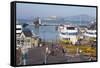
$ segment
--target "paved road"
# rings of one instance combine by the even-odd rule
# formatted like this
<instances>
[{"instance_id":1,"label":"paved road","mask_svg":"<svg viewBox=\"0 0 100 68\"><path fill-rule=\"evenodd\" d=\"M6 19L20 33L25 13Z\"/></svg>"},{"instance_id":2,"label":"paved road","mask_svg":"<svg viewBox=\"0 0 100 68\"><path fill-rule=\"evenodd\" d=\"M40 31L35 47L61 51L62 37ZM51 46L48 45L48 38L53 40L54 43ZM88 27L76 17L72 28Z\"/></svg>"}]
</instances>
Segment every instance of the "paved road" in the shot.
<instances>
[{"instance_id":1,"label":"paved road","mask_svg":"<svg viewBox=\"0 0 100 68\"><path fill-rule=\"evenodd\" d=\"M59 50L60 51L56 51L55 54L56 55L48 55L46 61L47 65L49 63L58 63L71 62L76 62L85 61L89 61L89 56L81 56L83 55L79 56L81 55L77 56L73 56L75 57L67 56L66 54L66 56ZM27 64L44 64L45 58L45 46L43 47L39 47L31 49L29 49L28 55L28 59Z\"/></svg>"}]
</instances>

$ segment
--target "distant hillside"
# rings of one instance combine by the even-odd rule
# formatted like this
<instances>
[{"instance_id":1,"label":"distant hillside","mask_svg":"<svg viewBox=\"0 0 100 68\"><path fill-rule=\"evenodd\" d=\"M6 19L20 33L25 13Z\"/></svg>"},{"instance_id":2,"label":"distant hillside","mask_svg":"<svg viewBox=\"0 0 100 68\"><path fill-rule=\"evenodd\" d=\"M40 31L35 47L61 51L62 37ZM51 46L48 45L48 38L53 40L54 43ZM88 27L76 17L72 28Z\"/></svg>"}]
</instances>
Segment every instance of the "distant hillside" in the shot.
<instances>
[{"instance_id":1,"label":"distant hillside","mask_svg":"<svg viewBox=\"0 0 100 68\"><path fill-rule=\"evenodd\" d=\"M40 17L40 18L43 24L44 21L44 23L47 22L48 24L53 23L57 23L55 24L59 23L58 24L71 23L77 25L89 25L87 24L91 23L91 21L95 20L95 17L90 16L85 14L81 14L81 15L70 16L66 17L62 17L58 16L60 17L53 16L57 18L53 18L49 17L51 18L45 17ZM36 17L29 19L18 19L18 23L22 24L27 23L28 24L32 24L34 21Z\"/></svg>"},{"instance_id":2,"label":"distant hillside","mask_svg":"<svg viewBox=\"0 0 100 68\"><path fill-rule=\"evenodd\" d=\"M64 18L64 20L68 20L79 21L91 21L95 19L94 17L87 15L84 14L80 15L72 16Z\"/></svg>"}]
</instances>

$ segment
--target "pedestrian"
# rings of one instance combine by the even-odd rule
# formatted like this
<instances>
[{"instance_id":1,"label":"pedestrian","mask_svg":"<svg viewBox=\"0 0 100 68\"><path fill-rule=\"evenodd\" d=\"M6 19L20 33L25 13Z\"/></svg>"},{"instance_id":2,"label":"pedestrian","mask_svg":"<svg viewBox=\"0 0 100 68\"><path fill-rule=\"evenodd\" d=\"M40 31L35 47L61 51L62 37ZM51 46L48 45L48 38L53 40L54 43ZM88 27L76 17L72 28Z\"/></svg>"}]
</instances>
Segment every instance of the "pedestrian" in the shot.
<instances>
[{"instance_id":1,"label":"pedestrian","mask_svg":"<svg viewBox=\"0 0 100 68\"><path fill-rule=\"evenodd\" d=\"M54 56L54 50L52 49L50 54L53 56Z\"/></svg>"},{"instance_id":2,"label":"pedestrian","mask_svg":"<svg viewBox=\"0 0 100 68\"><path fill-rule=\"evenodd\" d=\"M63 47L62 50L63 55L65 55L65 51Z\"/></svg>"}]
</instances>

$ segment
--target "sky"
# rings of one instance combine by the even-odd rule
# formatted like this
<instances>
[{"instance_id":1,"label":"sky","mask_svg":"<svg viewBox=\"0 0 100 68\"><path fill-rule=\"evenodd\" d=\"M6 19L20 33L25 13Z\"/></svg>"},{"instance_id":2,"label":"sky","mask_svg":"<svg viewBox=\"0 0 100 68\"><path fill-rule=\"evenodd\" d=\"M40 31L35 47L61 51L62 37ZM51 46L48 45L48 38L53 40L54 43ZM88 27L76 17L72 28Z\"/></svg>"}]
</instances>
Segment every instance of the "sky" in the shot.
<instances>
[{"instance_id":1,"label":"sky","mask_svg":"<svg viewBox=\"0 0 100 68\"><path fill-rule=\"evenodd\" d=\"M27 3L17 3L16 6L16 15L17 17L15 18L20 19L32 19L34 17L41 17L56 16L65 17L79 15L83 14L88 15L94 17L96 17L96 8L94 7L87 7L73 6L67 6L55 5L51 5L37 4L33 4L29 3L31 4Z\"/></svg>"}]
</instances>

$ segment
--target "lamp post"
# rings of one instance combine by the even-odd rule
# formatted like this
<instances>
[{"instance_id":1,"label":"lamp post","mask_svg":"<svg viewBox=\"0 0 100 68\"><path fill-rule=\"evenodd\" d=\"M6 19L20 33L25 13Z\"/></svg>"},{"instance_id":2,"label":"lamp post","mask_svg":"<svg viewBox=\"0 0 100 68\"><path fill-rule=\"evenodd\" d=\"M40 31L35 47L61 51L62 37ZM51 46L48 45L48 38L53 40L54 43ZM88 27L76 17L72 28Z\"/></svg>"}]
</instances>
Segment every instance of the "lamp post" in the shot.
<instances>
[{"instance_id":1,"label":"lamp post","mask_svg":"<svg viewBox=\"0 0 100 68\"><path fill-rule=\"evenodd\" d=\"M24 38L22 41L22 46L21 50L22 56L22 61L23 65L26 65L27 61L27 57L28 49L27 48L24 44Z\"/></svg>"},{"instance_id":2,"label":"lamp post","mask_svg":"<svg viewBox=\"0 0 100 68\"><path fill-rule=\"evenodd\" d=\"M49 51L48 46L45 48L45 55L44 64L47 64L47 56Z\"/></svg>"}]
</instances>

